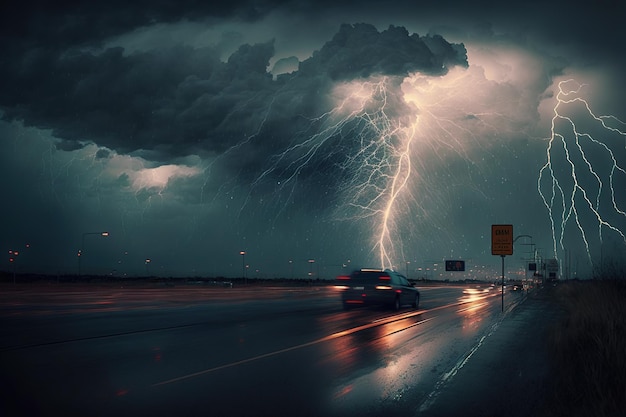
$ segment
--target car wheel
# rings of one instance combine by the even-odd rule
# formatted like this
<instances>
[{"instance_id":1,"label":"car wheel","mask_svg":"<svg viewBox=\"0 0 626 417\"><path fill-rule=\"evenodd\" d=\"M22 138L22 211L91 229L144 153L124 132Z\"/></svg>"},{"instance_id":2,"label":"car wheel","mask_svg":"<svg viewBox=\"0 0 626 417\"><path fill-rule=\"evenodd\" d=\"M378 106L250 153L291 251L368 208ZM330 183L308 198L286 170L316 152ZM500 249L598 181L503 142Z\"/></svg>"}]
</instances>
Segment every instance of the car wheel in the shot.
<instances>
[{"instance_id":1,"label":"car wheel","mask_svg":"<svg viewBox=\"0 0 626 417\"><path fill-rule=\"evenodd\" d=\"M400 303L400 299L399 296L396 296L394 304L394 308L395 310L399 310L401 305Z\"/></svg>"},{"instance_id":2,"label":"car wheel","mask_svg":"<svg viewBox=\"0 0 626 417\"><path fill-rule=\"evenodd\" d=\"M414 301L412 305L413 308L416 309L419 307L419 295L416 295Z\"/></svg>"}]
</instances>

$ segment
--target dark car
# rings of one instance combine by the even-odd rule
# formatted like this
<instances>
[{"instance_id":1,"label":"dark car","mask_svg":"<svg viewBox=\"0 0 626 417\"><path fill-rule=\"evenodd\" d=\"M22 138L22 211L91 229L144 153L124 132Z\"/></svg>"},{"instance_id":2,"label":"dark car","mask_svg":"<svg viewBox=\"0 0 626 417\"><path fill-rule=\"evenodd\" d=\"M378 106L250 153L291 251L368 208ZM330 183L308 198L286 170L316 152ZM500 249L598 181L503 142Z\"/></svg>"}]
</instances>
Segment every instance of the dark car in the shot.
<instances>
[{"instance_id":1,"label":"dark car","mask_svg":"<svg viewBox=\"0 0 626 417\"><path fill-rule=\"evenodd\" d=\"M380 269L361 269L353 272L351 274L337 277L336 287L341 290L341 297L344 308L348 309L352 307L364 305L376 305L389 306L397 310L403 306L410 306L416 309L419 305L420 293L403 275L388 269L384 270Z\"/></svg>"}]
</instances>

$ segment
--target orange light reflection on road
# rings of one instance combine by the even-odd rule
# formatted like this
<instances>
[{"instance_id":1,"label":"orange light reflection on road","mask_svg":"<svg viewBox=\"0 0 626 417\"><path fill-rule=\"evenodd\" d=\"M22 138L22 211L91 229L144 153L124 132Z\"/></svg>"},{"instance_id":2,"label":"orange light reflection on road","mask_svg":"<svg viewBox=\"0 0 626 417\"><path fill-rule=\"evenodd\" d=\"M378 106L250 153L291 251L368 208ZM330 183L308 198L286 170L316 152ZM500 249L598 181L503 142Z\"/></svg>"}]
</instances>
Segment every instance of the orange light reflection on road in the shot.
<instances>
[{"instance_id":1,"label":"orange light reflection on road","mask_svg":"<svg viewBox=\"0 0 626 417\"><path fill-rule=\"evenodd\" d=\"M460 308L457 312L461 314L463 320L462 325L463 330L468 332L472 330L482 318L478 311L489 304L485 299L490 295L489 289L467 288L463 290L463 296L458 299L462 303Z\"/></svg>"},{"instance_id":2,"label":"orange light reflection on road","mask_svg":"<svg viewBox=\"0 0 626 417\"><path fill-rule=\"evenodd\" d=\"M351 392L353 388L353 386L351 385L347 385L338 391L335 395L335 399L337 399L345 396Z\"/></svg>"}]
</instances>

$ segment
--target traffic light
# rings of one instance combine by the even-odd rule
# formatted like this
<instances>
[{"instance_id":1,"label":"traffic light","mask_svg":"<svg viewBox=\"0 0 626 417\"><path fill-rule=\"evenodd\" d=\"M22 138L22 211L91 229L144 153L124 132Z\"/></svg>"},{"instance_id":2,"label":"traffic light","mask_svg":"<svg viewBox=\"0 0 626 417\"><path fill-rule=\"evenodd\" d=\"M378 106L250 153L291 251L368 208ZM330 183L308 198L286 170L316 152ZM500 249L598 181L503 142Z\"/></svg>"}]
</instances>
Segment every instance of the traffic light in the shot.
<instances>
[{"instance_id":1,"label":"traffic light","mask_svg":"<svg viewBox=\"0 0 626 417\"><path fill-rule=\"evenodd\" d=\"M446 260L445 263L445 267L446 271L465 271L465 261L461 260Z\"/></svg>"}]
</instances>

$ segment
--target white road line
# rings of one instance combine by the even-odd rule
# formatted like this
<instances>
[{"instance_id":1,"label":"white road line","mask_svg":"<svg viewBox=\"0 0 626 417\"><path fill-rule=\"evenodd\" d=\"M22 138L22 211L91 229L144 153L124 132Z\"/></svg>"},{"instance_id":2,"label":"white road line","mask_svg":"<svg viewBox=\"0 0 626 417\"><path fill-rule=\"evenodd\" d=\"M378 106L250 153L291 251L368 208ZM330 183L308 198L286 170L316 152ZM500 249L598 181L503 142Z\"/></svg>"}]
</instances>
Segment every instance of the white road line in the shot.
<instances>
[{"instance_id":1,"label":"white road line","mask_svg":"<svg viewBox=\"0 0 626 417\"><path fill-rule=\"evenodd\" d=\"M499 320L491 326L488 334L482 336L476 345L463 357L447 372L443 374L431 392L422 403L418 409L416 415L418 415L429 409L434 403L436 399L443 390L444 388L452 379L465 365L469 360L482 345L484 341L494 333L499 326L501 321Z\"/></svg>"},{"instance_id":2,"label":"white road line","mask_svg":"<svg viewBox=\"0 0 626 417\"><path fill-rule=\"evenodd\" d=\"M220 370L237 366L258 360L274 356L291 351L325 342L349 335L365 330L418 315L424 312L414 312L398 316L394 316L379 320L359 326L334 333L319 339L313 341L263 354L253 357L230 363L189 374L168 380L153 384L152 386L161 386L203 375ZM424 323L433 319L433 317L412 324L400 330L393 332L394 333L411 328Z\"/></svg>"}]
</instances>

